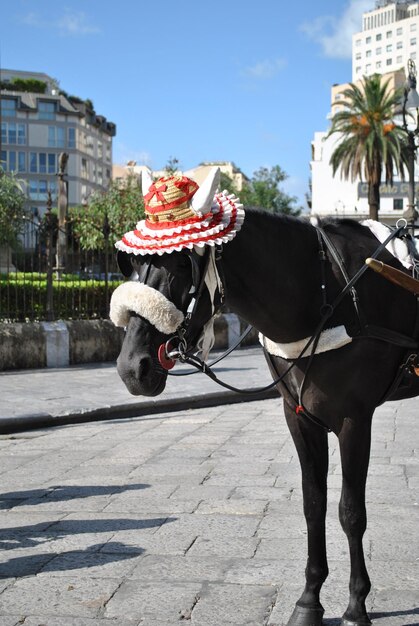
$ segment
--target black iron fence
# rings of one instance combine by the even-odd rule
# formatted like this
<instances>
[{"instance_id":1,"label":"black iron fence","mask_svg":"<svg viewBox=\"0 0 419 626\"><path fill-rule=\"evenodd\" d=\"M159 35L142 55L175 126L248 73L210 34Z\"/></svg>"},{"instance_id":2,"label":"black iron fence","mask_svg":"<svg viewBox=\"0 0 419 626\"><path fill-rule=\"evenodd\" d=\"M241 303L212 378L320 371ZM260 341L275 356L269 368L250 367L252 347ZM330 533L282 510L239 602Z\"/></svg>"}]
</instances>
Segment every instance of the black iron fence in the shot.
<instances>
[{"instance_id":1,"label":"black iron fence","mask_svg":"<svg viewBox=\"0 0 419 626\"><path fill-rule=\"evenodd\" d=\"M116 264L114 248L109 243L109 235L104 224L105 245L103 250L83 250L77 241L71 234L71 222L67 223L65 231L59 228L57 218L49 206L45 217L41 220L35 218L27 219L24 233L16 246L0 246L0 322L51 321L59 319L90 319L107 318L109 311L109 300L112 292L122 279Z\"/></svg>"}]
</instances>

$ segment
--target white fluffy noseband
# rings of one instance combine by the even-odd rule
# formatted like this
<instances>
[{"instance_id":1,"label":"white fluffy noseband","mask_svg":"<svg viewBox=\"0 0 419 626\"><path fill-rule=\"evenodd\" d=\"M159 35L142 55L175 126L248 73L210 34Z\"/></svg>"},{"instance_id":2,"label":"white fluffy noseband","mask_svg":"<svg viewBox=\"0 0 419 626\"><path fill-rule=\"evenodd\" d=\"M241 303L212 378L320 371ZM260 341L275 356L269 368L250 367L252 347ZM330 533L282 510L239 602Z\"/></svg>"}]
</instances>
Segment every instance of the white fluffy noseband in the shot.
<instances>
[{"instance_id":1,"label":"white fluffy noseband","mask_svg":"<svg viewBox=\"0 0 419 626\"><path fill-rule=\"evenodd\" d=\"M134 312L140 315L146 319L159 331L165 334L170 334L174 333L184 319L184 314L160 292L142 283L133 281L129 281L122 284L116 288L112 295L110 303L110 319L116 326L127 327L130 317L130 312Z\"/></svg>"}]
</instances>

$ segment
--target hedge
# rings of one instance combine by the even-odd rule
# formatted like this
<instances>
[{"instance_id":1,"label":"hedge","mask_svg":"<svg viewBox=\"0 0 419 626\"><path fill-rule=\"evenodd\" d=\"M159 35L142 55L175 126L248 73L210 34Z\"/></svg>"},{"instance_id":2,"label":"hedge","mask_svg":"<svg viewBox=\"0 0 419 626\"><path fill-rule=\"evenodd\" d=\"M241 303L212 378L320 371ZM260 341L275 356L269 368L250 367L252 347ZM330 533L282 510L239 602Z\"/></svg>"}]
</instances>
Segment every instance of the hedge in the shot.
<instances>
[{"instance_id":1,"label":"hedge","mask_svg":"<svg viewBox=\"0 0 419 626\"><path fill-rule=\"evenodd\" d=\"M109 299L112 292L122 281L114 281L108 282L108 291L106 295L106 285L104 280L82 280L76 275L64 275L60 280L53 279L53 319L95 319L108 317ZM0 275L0 320L10 322L47 320L47 285L46 274L30 273L14 273L16 274Z\"/></svg>"}]
</instances>

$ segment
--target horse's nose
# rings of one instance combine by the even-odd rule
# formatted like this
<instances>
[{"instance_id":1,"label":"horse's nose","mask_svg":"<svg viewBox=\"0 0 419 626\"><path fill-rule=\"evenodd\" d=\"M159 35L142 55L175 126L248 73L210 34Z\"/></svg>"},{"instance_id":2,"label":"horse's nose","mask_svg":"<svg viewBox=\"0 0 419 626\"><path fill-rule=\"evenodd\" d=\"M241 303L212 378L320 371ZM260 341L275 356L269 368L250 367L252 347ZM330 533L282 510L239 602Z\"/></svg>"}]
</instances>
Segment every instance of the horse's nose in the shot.
<instances>
[{"instance_id":1,"label":"horse's nose","mask_svg":"<svg viewBox=\"0 0 419 626\"><path fill-rule=\"evenodd\" d=\"M141 384L146 381L152 369L152 360L149 355L145 355L138 357L126 359L121 354L117 360L117 371L120 376L125 382L130 381Z\"/></svg>"},{"instance_id":2,"label":"horse's nose","mask_svg":"<svg viewBox=\"0 0 419 626\"><path fill-rule=\"evenodd\" d=\"M138 365L137 373L138 379L141 382L145 380L148 376L151 371L153 363L151 357L147 355L140 357Z\"/></svg>"}]
</instances>

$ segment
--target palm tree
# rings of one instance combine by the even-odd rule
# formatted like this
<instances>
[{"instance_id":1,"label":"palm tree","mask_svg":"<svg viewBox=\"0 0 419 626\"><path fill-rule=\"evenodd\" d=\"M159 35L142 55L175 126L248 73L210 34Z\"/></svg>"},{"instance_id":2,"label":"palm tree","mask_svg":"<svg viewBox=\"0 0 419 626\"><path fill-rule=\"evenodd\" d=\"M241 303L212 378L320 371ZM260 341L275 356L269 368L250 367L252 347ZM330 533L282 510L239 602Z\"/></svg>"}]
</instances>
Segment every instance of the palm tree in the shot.
<instances>
[{"instance_id":1,"label":"palm tree","mask_svg":"<svg viewBox=\"0 0 419 626\"><path fill-rule=\"evenodd\" d=\"M382 77L379 73L368 77L364 77L360 87L352 83L343 92L345 109L334 114L331 128L327 136L338 133L342 136L330 159L334 175L339 168L342 178L354 182L356 178L364 178L368 185L369 215L371 219L378 220L380 197L379 189L384 169L386 184L392 184L394 171L404 176L406 134L402 127L395 124L393 119L401 102L403 87L393 91L389 88L389 79L382 83Z\"/></svg>"}]
</instances>

